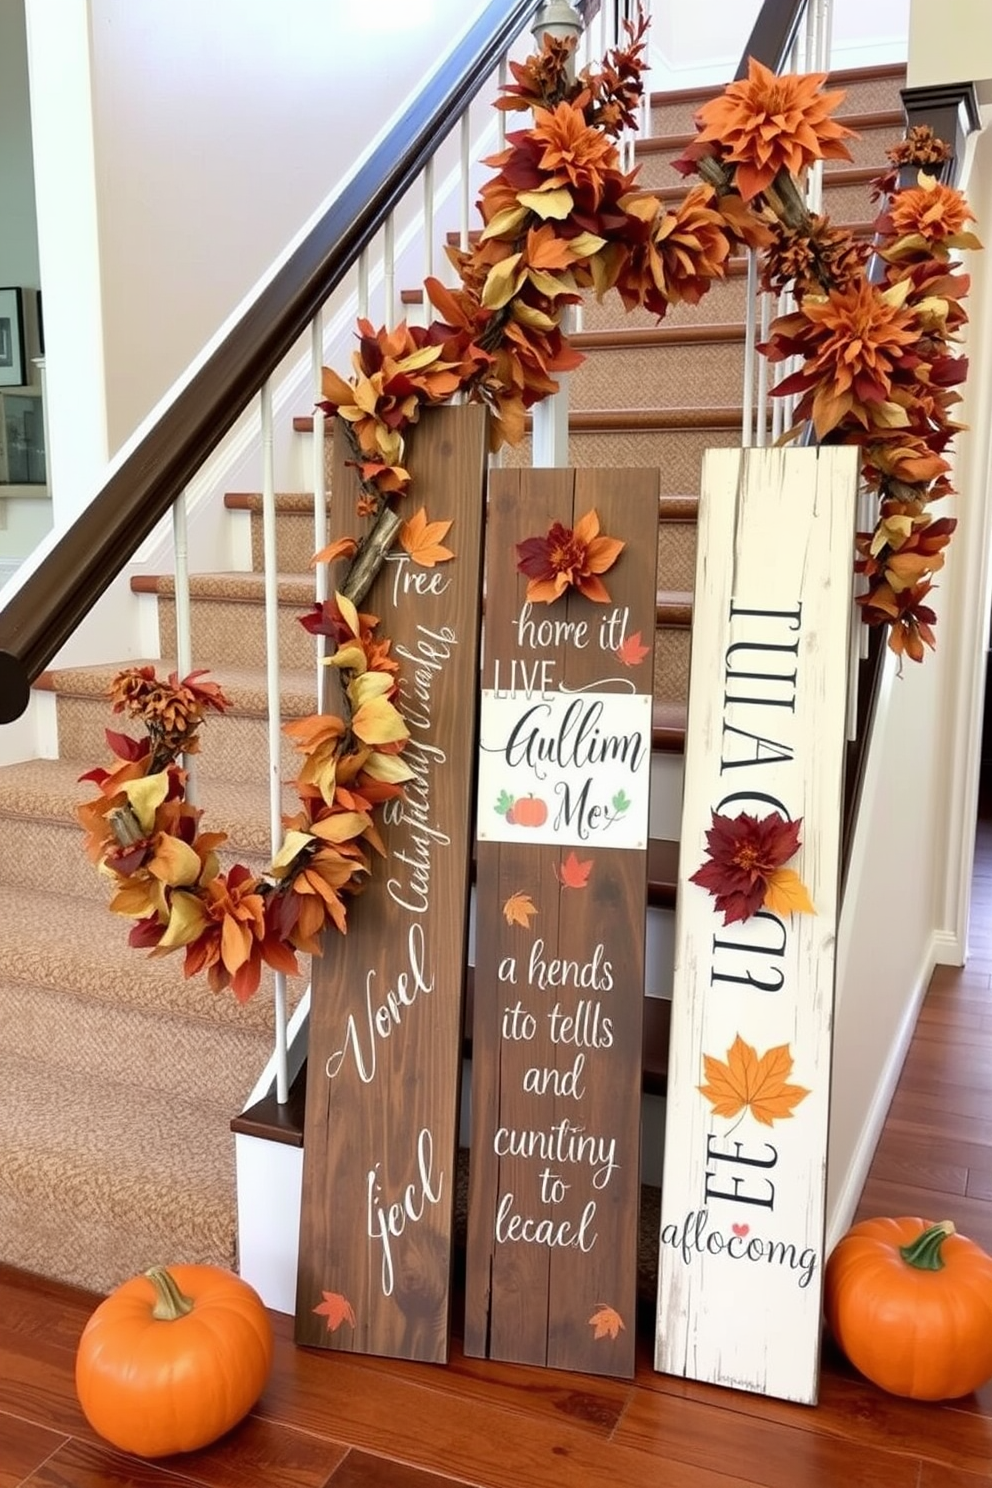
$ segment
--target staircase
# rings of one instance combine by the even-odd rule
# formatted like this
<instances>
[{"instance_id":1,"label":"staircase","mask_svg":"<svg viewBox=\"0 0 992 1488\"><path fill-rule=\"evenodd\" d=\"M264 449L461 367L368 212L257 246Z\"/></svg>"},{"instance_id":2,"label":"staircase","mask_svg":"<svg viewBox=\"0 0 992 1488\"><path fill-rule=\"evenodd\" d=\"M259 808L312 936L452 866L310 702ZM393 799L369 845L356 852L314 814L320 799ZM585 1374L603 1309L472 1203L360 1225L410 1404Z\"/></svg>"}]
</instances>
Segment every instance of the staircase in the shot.
<instances>
[{"instance_id":1,"label":"staircase","mask_svg":"<svg viewBox=\"0 0 992 1488\"><path fill-rule=\"evenodd\" d=\"M0 769L0 1075L6 1095L0 1131L0 1260L102 1292L157 1261L207 1261L231 1267L238 1260L232 1116L241 1111L272 1050L272 1002L267 983L247 1007L183 978L180 957L150 959L126 946L127 923L106 911L104 886L84 856L74 810L92 792L76 778L108 758L102 731L113 722L104 693L118 665L52 670L37 684L54 696L60 756ZM678 308L659 326L645 313L625 317L618 301L586 307L578 343L589 359L571 379L571 464L657 467L661 470L653 824L645 1090L663 1094L670 987L664 920L674 901L680 755L684 738L699 466L705 448L740 444L744 287L743 262L696 307ZM192 584L194 664L222 682L232 710L205 723L196 793L210 828L229 832L231 858L261 868L269 859L260 499L248 492L225 496L226 521L252 524L253 572L197 575ZM899 68L835 76L849 94L841 113L862 135L854 166L827 166L824 209L833 220L867 225L872 214L865 182L884 165L884 149L900 135ZM284 716L303 716L314 709L314 645L295 618L311 602L312 511L308 496L287 493L279 499L280 621ZM683 150L694 110L707 92L664 95L654 99L653 138L640 144L641 184L680 196L685 188L667 162ZM158 604L162 672L175 665L173 580L165 576L132 581ZM277 1119L283 1137L300 1142L295 1103ZM258 1114L246 1113L237 1129L266 1133ZM295 775L294 751L284 748L283 778ZM527 445L507 453L508 464L529 461Z\"/></svg>"}]
</instances>

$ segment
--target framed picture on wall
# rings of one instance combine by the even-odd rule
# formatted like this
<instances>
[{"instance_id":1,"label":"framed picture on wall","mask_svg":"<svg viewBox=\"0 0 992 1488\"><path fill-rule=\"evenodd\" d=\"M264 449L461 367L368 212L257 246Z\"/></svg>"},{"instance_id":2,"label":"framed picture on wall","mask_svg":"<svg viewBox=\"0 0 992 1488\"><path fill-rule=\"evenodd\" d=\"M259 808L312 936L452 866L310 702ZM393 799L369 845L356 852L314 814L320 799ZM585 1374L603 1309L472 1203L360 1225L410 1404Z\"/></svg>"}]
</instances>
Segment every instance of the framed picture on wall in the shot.
<instances>
[{"instance_id":1,"label":"framed picture on wall","mask_svg":"<svg viewBox=\"0 0 992 1488\"><path fill-rule=\"evenodd\" d=\"M27 376L24 329L24 310L22 290L17 287L0 287L0 386L25 386Z\"/></svg>"}]
</instances>

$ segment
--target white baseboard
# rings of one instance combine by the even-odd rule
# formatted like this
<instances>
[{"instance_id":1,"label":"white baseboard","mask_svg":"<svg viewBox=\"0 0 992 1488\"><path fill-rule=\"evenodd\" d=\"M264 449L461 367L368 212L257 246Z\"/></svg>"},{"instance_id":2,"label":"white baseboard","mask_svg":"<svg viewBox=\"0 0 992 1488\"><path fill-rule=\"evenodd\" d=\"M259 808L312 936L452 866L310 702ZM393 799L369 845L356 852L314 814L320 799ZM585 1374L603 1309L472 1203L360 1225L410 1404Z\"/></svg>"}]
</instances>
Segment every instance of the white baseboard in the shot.
<instances>
[{"instance_id":1,"label":"white baseboard","mask_svg":"<svg viewBox=\"0 0 992 1488\"><path fill-rule=\"evenodd\" d=\"M874 1097L842 1183L827 1219L825 1256L829 1254L850 1227L860 1199L915 1030L920 1010L935 966L939 963L938 947L945 937L942 932L934 932L930 938L899 1026L878 1079Z\"/></svg>"}]
</instances>

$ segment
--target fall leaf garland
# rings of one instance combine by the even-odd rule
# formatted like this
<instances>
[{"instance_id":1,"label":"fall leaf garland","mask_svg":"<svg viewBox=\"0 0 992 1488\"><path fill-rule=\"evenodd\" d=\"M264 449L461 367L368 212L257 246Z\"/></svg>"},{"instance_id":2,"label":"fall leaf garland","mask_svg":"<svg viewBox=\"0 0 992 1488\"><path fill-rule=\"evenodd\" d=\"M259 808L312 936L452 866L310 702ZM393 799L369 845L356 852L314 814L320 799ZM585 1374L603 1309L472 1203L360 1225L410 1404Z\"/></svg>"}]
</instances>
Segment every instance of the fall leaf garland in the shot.
<instances>
[{"instance_id":1,"label":"fall leaf garland","mask_svg":"<svg viewBox=\"0 0 992 1488\"><path fill-rule=\"evenodd\" d=\"M511 132L479 197L484 230L469 248L448 250L460 283L452 289L431 278L424 287L438 317L427 327L377 328L361 319L350 380L324 368L321 407L338 418L361 483L358 516L371 524L361 538L341 538L313 561L349 563L332 600L314 606L300 623L333 642L344 717L321 715L287 726L304 760L296 783L301 805L269 870L259 877L240 864L221 873L216 854L224 834L202 832L178 756L194 751L205 713L227 709L222 691L199 673L162 682L151 668L127 668L111 686L113 706L145 724L144 740L107 730L115 767L89 773L100 794L80 809L90 854L114 883L113 909L136 920L129 940L158 954L183 948L187 975L205 970L211 986L251 997L264 965L295 971L297 951L317 952L324 927L346 928L346 902L370 872L375 808L403 788L405 726L393 703L396 669L374 618L357 610L390 548L399 541L411 560L427 567L449 560L448 523L432 522L423 508L404 520L396 508L412 482L404 464L405 434L425 408L459 394L490 408L492 447L523 438L528 409L558 390L557 376L582 362L561 329L563 311L590 289L664 316L671 304L696 303L725 269L735 244L762 248L766 284L794 282L799 306L773 324L764 352L772 362L798 356L802 367L772 391L798 397L798 417L812 417L820 439L861 444L864 479L879 498L879 523L857 538L858 567L868 587L858 600L866 623L889 626L891 648L918 661L934 642L929 592L956 522L930 517L929 503L951 493L947 447L959 426L950 417L967 364L950 349L963 323L968 280L949 260L951 251L979 246L962 196L923 171L893 195L877 221L884 272L880 286L867 283L863 248L803 207L793 176L818 159L843 157L846 131L829 117L842 95L821 93L822 78L775 77L758 65L699 114L699 134L678 167L703 177L674 207L636 188L636 172L623 172L615 140L633 121L643 85L646 20L641 16L601 64L569 77L573 44L546 37L541 52L517 64L497 108L534 111L532 128ZM550 602L571 587L602 604L610 598L601 578L622 546L602 535L595 513L520 545L531 600ZM807 910L801 883L780 864L727 887L728 865L714 862L705 871L728 916L741 919L756 902ZM890 154L897 170L939 164L947 148L919 129ZM617 660L636 666L643 652L636 636Z\"/></svg>"}]
</instances>

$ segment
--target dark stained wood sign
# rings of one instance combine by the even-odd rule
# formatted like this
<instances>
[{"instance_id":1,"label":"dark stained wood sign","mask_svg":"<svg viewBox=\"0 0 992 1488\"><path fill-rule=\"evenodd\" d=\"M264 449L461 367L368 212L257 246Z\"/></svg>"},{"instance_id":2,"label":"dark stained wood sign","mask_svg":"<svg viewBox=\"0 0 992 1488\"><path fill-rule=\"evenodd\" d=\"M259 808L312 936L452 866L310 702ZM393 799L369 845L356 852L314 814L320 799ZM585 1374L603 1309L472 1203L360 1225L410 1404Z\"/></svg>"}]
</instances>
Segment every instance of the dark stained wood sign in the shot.
<instances>
[{"instance_id":1,"label":"dark stained wood sign","mask_svg":"<svg viewBox=\"0 0 992 1488\"><path fill-rule=\"evenodd\" d=\"M502 470L491 476L477 820L477 913L465 1349L472 1355L629 1377L634 1368L647 847L656 590L657 474L649 471ZM587 533L592 512L603 535L625 543L616 563L601 575L609 602L597 602L572 588L549 604L527 600L528 578L517 571L517 545L536 536L559 548L564 536L552 527Z\"/></svg>"},{"instance_id":2,"label":"dark stained wood sign","mask_svg":"<svg viewBox=\"0 0 992 1488\"><path fill-rule=\"evenodd\" d=\"M361 609L378 615L400 666L400 707L411 735L403 757L414 773L401 800L386 803L381 833L388 857L374 860L369 885L350 907L346 936L329 935L323 957L313 961L296 1327L298 1343L441 1363L447 1359L452 1255L452 1232L471 851L486 434L484 409L461 407L431 411L410 437L408 456L415 479L410 515L423 505L429 521L453 521L444 541L456 556L431 568L416 565L400 549L391 555ZM332 539L353 531L356 481L337 448L333 476Z\"/></svg>"}]
</instances>

